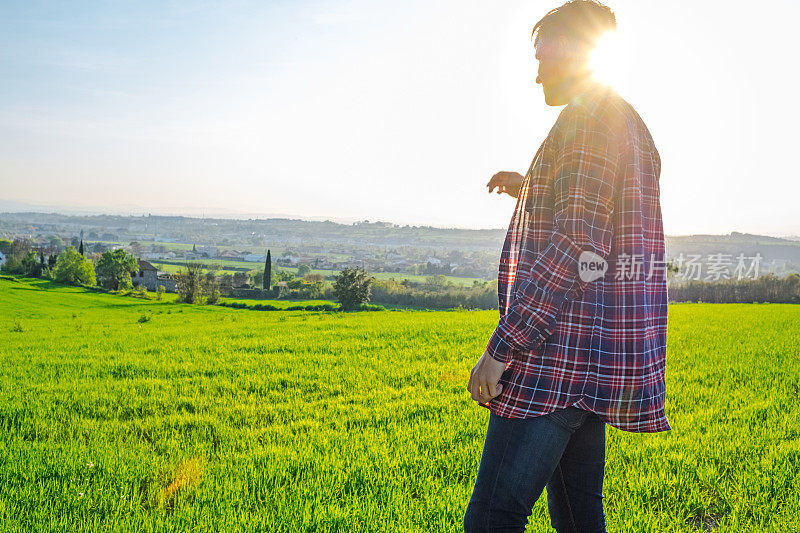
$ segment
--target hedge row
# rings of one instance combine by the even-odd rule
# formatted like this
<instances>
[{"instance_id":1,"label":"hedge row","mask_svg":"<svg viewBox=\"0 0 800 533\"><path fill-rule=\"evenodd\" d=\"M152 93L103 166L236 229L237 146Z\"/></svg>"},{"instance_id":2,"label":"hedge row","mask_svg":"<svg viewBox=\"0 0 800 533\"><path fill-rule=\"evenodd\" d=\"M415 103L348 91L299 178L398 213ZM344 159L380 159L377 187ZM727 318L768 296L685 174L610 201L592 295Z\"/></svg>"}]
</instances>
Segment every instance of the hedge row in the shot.
<instances>
[{"instance_id":1,"label":"hedge row","mask_svg":"<svg viewBox=\"0 0 800 533\"><path fill-rule=\"evenodd\" d=\"M240 302L232 302L230 303L222 302L215 305L239 309L243 309L263 311L340 311L340 305L330 304L304 305L299 305L284 307L279 307L269 304L260 304L250 305ZM366 311L379 311L386 310L384 306L369 304L362 304L355 310Z\"/></svg>"}]
</instances>

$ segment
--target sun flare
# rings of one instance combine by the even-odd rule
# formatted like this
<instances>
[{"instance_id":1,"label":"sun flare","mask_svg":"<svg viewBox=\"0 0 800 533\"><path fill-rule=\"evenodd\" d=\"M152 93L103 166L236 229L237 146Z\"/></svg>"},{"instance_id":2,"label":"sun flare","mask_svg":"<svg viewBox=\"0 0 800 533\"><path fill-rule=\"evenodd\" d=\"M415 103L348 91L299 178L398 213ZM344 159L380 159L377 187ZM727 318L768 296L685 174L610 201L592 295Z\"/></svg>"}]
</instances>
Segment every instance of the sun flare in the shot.
<instances>
[{"instance_id":1,"label":"sun flare","mask_svg":"<svg viewBox=\"0 0 800 533\"><path fill-rule=\"evenodd\" d=\"M595 78L601 82L618 89L623 82L625 75L623 50L618 33L614 32L608 32L601 36L590 56L590 68Z\"/></svg>"}]
</instances>

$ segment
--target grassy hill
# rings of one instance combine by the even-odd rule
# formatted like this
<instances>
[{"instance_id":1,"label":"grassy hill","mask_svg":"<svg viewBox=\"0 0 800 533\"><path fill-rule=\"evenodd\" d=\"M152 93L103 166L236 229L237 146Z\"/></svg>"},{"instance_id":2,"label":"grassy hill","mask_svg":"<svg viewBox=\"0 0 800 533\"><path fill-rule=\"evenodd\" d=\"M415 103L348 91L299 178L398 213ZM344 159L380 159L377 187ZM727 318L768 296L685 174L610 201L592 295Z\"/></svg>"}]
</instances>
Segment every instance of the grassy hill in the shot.
<instances>
[{"instance_id":1,"label":"grassy hill","mask_svg":"<svg viewBox=\"0 0 800 533\"><path fill-rule=\"evenodd\" d=\"M473 403L465 389L469 373L497 321L496 311L323 313L283 311L266 313L142 300L63 287L49 282L0 279L0 522L4 531L417 531L459 531L477 469L489 412ZM677 304L670 307L666 410L674 430L657 434L632 434L607 426L606 509L609 532L693 531L692 523L720 523L720 531L788 531L800 529L800 397L800 306L772 304ZM528 531L550 531L545 496L535 506Z\"/></svg>"}]
</instances>

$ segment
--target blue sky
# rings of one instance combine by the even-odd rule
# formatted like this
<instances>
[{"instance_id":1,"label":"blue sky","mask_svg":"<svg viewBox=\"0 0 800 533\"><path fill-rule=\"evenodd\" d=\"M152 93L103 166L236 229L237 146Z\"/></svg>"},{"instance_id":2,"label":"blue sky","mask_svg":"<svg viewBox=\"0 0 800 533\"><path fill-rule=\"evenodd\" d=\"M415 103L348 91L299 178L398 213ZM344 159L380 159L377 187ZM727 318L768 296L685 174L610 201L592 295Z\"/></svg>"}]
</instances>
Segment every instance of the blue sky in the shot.
<instances>
[{"instance_id":1,"label":"blue sky","mask_svg":"<svg viewBox=\"0 0 800 533\"><path fill-rule=\"evenodd\" d=\"M524 170L561 109L544 105L529 37L531 25L558 2L409 1L405 2L5 2L0 5L0 200L124 212L288 215L464 227L506 227L515 200L486 193L485 183L496 170ZM616 86L649 126L662 157L662 203L665 230L668 234L747 232L800 235L797 204L800 182L794 159L800 115L796 103L798 76L793 65L794 27L800 8L787 1L745 3L627 0L608 3L617 14L623 51Z\"/></svg>"}]
</instances>

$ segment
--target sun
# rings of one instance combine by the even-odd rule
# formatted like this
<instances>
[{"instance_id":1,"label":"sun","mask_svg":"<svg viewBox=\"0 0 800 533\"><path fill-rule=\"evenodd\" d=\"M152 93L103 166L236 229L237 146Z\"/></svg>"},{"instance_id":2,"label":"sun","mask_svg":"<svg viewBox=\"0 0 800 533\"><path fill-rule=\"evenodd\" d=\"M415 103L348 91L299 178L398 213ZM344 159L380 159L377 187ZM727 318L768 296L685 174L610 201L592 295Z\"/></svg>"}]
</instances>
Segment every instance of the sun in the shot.
<instances>
[{"instance_id":1,"label":"sun","mask_svg":"<svg viewBox=\"0 0 800 533\"><path fill-rule=\"evenodd\" d=\"M620 37L616 31L613 31L604 33L598 40L595 48L591 53L589 63L589 67L593 74L594 78L601 82L618 89L624 83L625 73L624 47L621 46Z\"/></svg>"}]
</instances>

